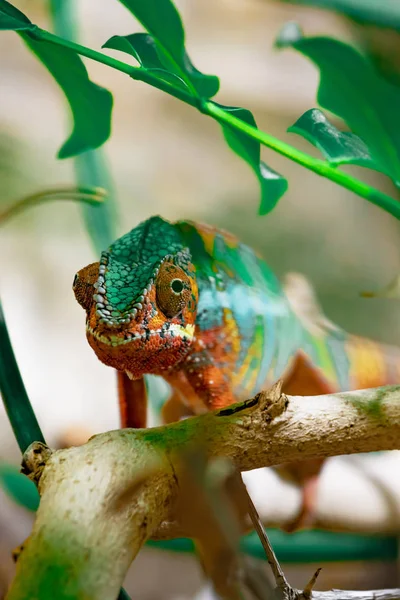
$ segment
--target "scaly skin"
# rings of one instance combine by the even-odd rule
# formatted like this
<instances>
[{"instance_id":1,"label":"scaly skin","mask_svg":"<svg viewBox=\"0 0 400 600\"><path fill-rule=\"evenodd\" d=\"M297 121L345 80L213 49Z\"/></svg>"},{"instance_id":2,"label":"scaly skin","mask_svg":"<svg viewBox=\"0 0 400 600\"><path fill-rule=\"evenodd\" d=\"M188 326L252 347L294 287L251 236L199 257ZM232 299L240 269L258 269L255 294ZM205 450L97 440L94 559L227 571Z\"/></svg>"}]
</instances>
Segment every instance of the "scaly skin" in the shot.
<instances>
[{"instance_id":1,"label":"scaly skin","mask_svg":"<svg viewBox=\"0 0 400 600\"><path fill-rule=\"evenodd\" d=\"M87 339L100 360L118 371L122 426L145 426L143 406L138 406L146 389L138 383L145 374L159 374L171 384L174 394L163 412L164 420L173 420L187 413L198 413L225 406L250 396L280 378L284 379L286 392L309 395L399 383L399 351L347 334L335 326L314 328L299 318L275 277L262 258L229 233L205 225L188 222L170 223L159 217L152 217L112 244L100 259L77 273L74 283L75 296L87 313ZM297 468L298 477L303 483L309 481L315 497L315 477L321 466L320 462L306 470ZM305 499L306 510L301 515L311 510L311 499ZM131 389L125 374L133 381Z\"/></svg>"}]
</instances>

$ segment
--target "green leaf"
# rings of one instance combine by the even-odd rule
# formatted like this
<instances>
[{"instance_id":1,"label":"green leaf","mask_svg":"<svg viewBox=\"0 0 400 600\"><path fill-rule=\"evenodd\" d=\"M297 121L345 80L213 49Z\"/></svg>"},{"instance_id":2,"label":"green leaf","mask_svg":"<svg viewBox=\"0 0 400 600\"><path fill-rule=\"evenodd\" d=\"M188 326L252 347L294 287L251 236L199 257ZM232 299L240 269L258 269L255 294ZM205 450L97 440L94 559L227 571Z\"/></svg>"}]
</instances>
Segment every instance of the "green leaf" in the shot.
<instances>
[{"instance_id":1,"label":"green leaf","mask_svg":"<svg viewBox=\"0 0 400 600\"><path fill-rule=\"evenodd\" d=\"M8 2L5 0L0 0L0 30L12 30L16 31L34 29L35 27L27 17L20 11Z\"/></svg>"},{"instance_id":2,"label":"green leaf","mask_svg":"<svg viewBox=\"0 0 400 600\"><path fill-rule=\"evenodd\" d=\"M28 46L49 71L63 91L69 103L73 115L74 125L72 133L68 139L63 145L58 154L58 158L69 158L87 150L99 147L108 139L111 129L111 115L113 100L110 92L94 83L89 79L86 68L78 55L71 50L43 41L37 41L28 34L20 33Z\"/></svg>"},{"instance_id":3,"label":"green leaf","mask_svg":"<svg viewBox=\"0 0 400 600\"><path fill-rule=\"evenodd\" d=\"M219 90L219 80L216 76L203 74L194 67L185 49L185 35L180 15L171 0L119 0L129 10L150 34L156 45L158 54L164 68L182 78L194 94L207 98L212 98Z\"/></svg>"},{"instance_id":4,"label":"green leaf","mask_svg":"<svg viewBox=\"0 0 400 600\"><path fill-rule=\"evenodd\" d=\"M109 39L102 47L117 50L129 54L135 58L142 67L156 75L160 78L175 86L188 90L187 84L177 74L167 70L161 60L154 39L149 34L143 33L137 33L126 36L122 36L116 35Z\"/></svg>"},{"instance_id":5,"label":"green leaf","mask_svg":"<svg viewBox=\"0 0 400 600\"><path fill-rule=\"evenodd\" d=\"M184 30L180 16L176 8L171 0L120 0L123 5L130 11L149 33L155 38L174 61L179 65L182 61L183 52L184 46Z\"/></svg>"},{"instance_id":6,"label":"green leaf","mask_svg":"<svg viewBox=\"0 0 400 600\"><path fill-rule=\"evenodd\" d=\"M293 4L302 4L312 6L316 6L320 8L333 10L343 14L360 23L371 24L383 27L400 30L400 4L398 0L303 0L284 0Z\"/></svg>"},{"instance_id":7,"label":"green leaf","mask_svg":"<svg viewBox=\"0 0 400 600\"><path fill-rule=\"evenodd\" d=\"M320 80L317 98L319 104L344 120L350 129L364 141L375 164L375 168L389 175L398 187L400 184L400 89L380 76L369 61L349 45L334 39L325 37L303 37L299 28L291 22L281 33L277 41L277 47L292 47L311 60L320 69Z\"/></svg>"},{"instance_id":8,"label":"green leaf","mask_svg":"<svg viewBox=\"0 0 400 600\"><path fill-rule=\"evenodd\" d=\"M153 38L149 34L143 33L135 33L125 36L115 35L108 40L102 47L116 50L130 54L137 60L140 65L148 69L155 68L164 68L157 53L156 45Z\"/></svg>"},{"instance_id":9,"label":"green leaf","mask_svg":"<svg viewBox=\"0 0 400 600\"><path fill-rule=\"evenodd\" d=\"M121 588L117 600L131 600L130 596L128 594L124 588Z\"/></svg>"},{"instance_id":10,"label":"green leaf","mask_svg":"<svg viewBox=\"0 0 400 600\"><path fill-rule=\"evenodd\" d=\"M115 240L117 236L116 228L117 216L117 205L113 183L109 167L105 157L101 149L98 149L82 153L74 159L77 182L82 185L91 185L100 186L108 191L108 197L106 201L100 204L82 205L82 211L86 228L91 240L97 256Z\"/></svg>"},{"instance_id":11,"label":"green leaf","mask_svg":"<svg viewBox=\"0 0 400 600\"><path fill-rule=\"evenodd\" d=\"M329 122L325 115L318 109L313 108L307 111L297 120L295 124L288 128L288 132L297 134L303 137L321 151L321 152L331 165L350 164L354 164L365 167L379 170L379 165L376 165L370 154L366 144L357 136L350 132L342 132Z\"/></svg>"},{"instance_id":12,"label":"green leaf","mask_svg":"<svg viewBox=\"0 0 400 600\"><path fill-rule=\"evenodd\" d=\"M18 366L9 335L0 298L0 393L11 425L18 444L22 453L24 453L28 446L35 441L45 442L44 438L29 400Z\"/></svg>"},{"instance_id":13,"label":"green leaf","mask_svg":"<svg viewBox=\"0 0 400 600\"><path fill-rule=\"evenodd\" d=\"M116 197L109 166L101 148L98 149L80 153L74 160L75 171L77 181L80 186L91 186L105 188L108 193L107 201L97 206L82 205L81 209L84 222L97 256L116 239L117 206ZM76 9L76 3L70 0L50 0L50 10L54 31L58 35L69 40L77 41L78 33Z\"/></svg>"},{"instance_id":14,"label":"green leaf","mask_svg":"<svg viewBox=\"0 0 400 600\"><path fill-rule=\"evenodd\" d=\"M261 190L261 200L259 210L259 215L264 215L270 212L276 205L278 201L286 191L288 187L288 181L260 160L260 144L256 141L245 134L228 125L223 125L222 128L225 139L231 149L248 163L255 173L259 181ZM223 106L216 104L230 114L250 125L257 127L254 117L249 110L237 107Z\"/></svg>"},{"instance_id":15,"label":"green leaf","mask_svg":"<svg viewBox=\"0 0 400 600\"><path fill-rule=\"evenodd\" d=\"M200 72L193 64L185 49L184 48L183 59L186 73L188 74L199 95L206 98L210 98L216 95L219 90L220 83L218 77L214 75L206 75Z\"/></svg>"},{"instance_id":16,"label":"green leaf","mask_svg":"<svg viewBox=\"0 0 400 600\"><path fill-rule=\"evenodd\" d=\"M40 497L37 489L34 483L25 475L19 472L18 468L14 466L0 463L0 487L16 502L31 511L36 511L39 505Z\"/></svg>"},{"instance_id":17,"label":"green leaf","mask_svg":"<svg viewBox=\"0 0 400 600\"><path fill-rule=\"evenodd\" d=\"M83 62L77 54L67 48L55 45L43 40L38 41L35 36L36 26L21 12L5 0L0 0L0 29L9 29L17 31L23 40L49 71L63 91L69 103L72 112L74 124L72 134L59 151L58 158L66 158L97 147L103 144L109 138L111 126L112 96L109 91L93 83L89 78Z\"/></svg>"}]
</instances>

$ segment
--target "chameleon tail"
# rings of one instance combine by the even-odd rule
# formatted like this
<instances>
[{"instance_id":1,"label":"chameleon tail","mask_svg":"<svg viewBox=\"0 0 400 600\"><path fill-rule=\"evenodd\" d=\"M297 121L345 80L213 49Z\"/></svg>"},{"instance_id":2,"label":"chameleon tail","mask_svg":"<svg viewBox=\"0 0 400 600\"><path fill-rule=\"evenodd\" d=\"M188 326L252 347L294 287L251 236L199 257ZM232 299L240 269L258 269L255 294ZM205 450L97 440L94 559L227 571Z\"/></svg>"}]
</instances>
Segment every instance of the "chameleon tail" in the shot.
<instances>
[{"instance_id":1,"label":"chameleon tail","mask_svg":"<svg viewBox=\"0 0 400 600\"><path fill-rule=\"evenodd\" d=\"M312 287L302 275L291 274L286 278L285 291L292 308L304 327L303 348L304 352L299 352L289 376L284 385L283 391L289 394L300 395L314 395L371 388L400 383L400 348L383 344L353 335L348 335L325 317L319 305ZM296 518L284 528L289 531L313 525L318 492L318 477L324 462L323 458L282 466L279 470L283 476L295 481L302 486L302 505Z\"/></svg>"},{"instance_id":2,"label":"chameleon tail","mask_svg":"<svg viewBox=\"0 0 400 600\"><path fill-rule=\"evenodd\" d=\"M300 365L300 369L303 374L306 368L316 371L314 377L318 371L320 376L321 390L314 392L321 394L377 387L385 385L400 383L400 348L372 341L366 338L347 334L327 318L322 311L312 287L305 277L296 273L290 273L285 278L284 289L292 309L302 324L304 332L303 336L304 364ZM297 386L297 390L293 393L308 395L301 386Z\"/></svg>"},{"instance_id":3,"label":"chameleon tail","mask_svg":"<svg viewBox=\"0 0 400 600\"><path fill-rule=\"evenodd\" d=\"M289 394L313 395L339 391L347 391L371 388L400 383L400 348L371 341L365 338L354 336L347 336L344 344L338 343L333 363L338 378L326 377L324 369L317 369L302 356L298 357L295 369L284 387L284 391ZM291 532L311 526L315 523L315 515L318 496L318 486L319 476L324 464L324 459L315 459L282 465L278 470L283 478L296 482L302 489L302 502L298 513L291 522L285 524L284 530Z\"/></svg>"}]
</instances>

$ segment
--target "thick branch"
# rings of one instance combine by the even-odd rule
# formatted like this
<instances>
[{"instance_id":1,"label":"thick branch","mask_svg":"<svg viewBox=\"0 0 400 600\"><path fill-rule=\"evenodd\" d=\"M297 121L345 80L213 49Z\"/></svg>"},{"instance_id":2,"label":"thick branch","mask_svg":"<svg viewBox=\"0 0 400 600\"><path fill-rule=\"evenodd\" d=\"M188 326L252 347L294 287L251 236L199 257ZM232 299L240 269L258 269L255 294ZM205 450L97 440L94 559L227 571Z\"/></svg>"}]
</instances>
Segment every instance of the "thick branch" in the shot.
<instances>
[{"instance_id":1,"label":"thick branch","mask_svg":"<svg viewBox=\"0 0 400 600\"><path fill-rule=\"evenodd\" d=\"M51 455L39 483L41 501L32 533L17 563L17 574L8 597L43 600L50 598L67 599L107 599L116 598L130 564L142 545L162 519L167 519L171 508L170 499L176 496L176 484L171 466L167 460L162 461L149 444L137 440L128 432L120 431L95 437L84 446L56 452ZM144 481L143 473L150 475Z\"/></svg>"},{"instance_id":2,"label":"thick branch","mask_svg":"<svg viewBox=\"0 0 400 600\"><path fill-rule=\"evenodd\" d=\"M189 419L164 427L145 430L118 430L96 436L83 446L55 452L49 458L39 482L39 488L42 498L32 534L18 561L16 577L8 596L9 600L46 599L51 590L61 600L69 598L97 600L116 598L128 567L142 545L164 521L173 521L180 517L173 512L180 495L181 457L194 444L199 443L210 459L229 456L241 471L298 460L361 452L397 449L400 444L400 387L315 397L285 397L276 386L267 393L260 394L251 400L220 411Z\"/></svg>"},{"instance_id":3,"label":"thick branch","mask_svg":"<svg viewBox=\"0 0 400 600\"><path fill-rule=\"evenodd\" d=\"M331 590L323 592L313 591L312 596L313 600L398 600L400 597L400 588L395 589L388 589L364 591L338 590Z\"/></svg>"},{"instance_id":4,"label":"thick branch","mask_svg":"<svg viewBox=\"0 0 400 600\"><path fill-rule=\"evenodd\" d=\"M363 391L310 397L288 396L286 410L271 420L283 397L271 399L266 393L260 394L259 402L255 409L236 413L219 424L214 425L218 418L214 414L206 416L214 420L212 426L204 424L205 434L209 433L205 440L212 455L217 454L231 457L240 470L244 471L264 466L270 466L299 460L381 450L400 449L400 386Z\"/></svg>"},{"instance_id":5,"label":"thick branch","mask_svg":"<svg viewBox=\"0 0 400 600\"><path fill-rule=\"evenodd\" d=\"M312 600L400 600L400 588L395 588L393 589L367 590L363 591L344 590L336 589L325 591L312 591ZM193 600L207 600L211 599L220 600L212 594L214 593L210 585L201 591ZM295 600L307 600L301 590L294 590ZM269 584L265 581L265 577L261 577L260 585L264 587ZM270 598L274 596L270 593Z\"/></svg>"},{"instance_id":6,"label":"thick branch","mask_svg":"<svg viewBox=\"0 0 400 600\"><path fill-rule=\"evenodd\" d=\"M363 591L344 590L336 589L325 591L312 591L312 600L400 600L400 588L395 588L393 589L367 590ZM207 600L212 599L219 600L213 593L211 586L203 589L193 600ZM294 590L295 600L306 600L302 591L300 590ZM266 583L264 578L262 576L260 584L265 587Z\"/></svg>"}]
</instances>

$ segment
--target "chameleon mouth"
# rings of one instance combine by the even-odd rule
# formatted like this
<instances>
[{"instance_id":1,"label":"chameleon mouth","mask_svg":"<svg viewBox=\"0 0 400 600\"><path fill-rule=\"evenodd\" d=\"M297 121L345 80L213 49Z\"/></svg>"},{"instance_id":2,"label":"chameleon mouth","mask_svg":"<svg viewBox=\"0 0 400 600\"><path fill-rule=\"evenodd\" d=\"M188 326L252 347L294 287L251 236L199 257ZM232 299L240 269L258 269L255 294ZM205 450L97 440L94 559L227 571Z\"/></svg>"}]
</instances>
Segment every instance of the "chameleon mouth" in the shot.
<instances>
[{"instance_id":1,"label":"chameleon mouth","mask_svg":"<svg viewBox=\"0 0 400 600\"><path fill-rule=\"evenodd\" d=\"M147 329L141 333L136 332L132 333L128 331L124 331L123 336L119 337L114 333L101 333L87 325L87 332L98 341L108 346L113 347L129 344L133 342L141 340L145 342L149 340L152 336L157 336L163 339L169 340L174 339L180 339L187 342L194 340L194 325L190 324L183 326L175 324L166 323L162 328L154 330Z\"/></svg>"}]
</instances>

